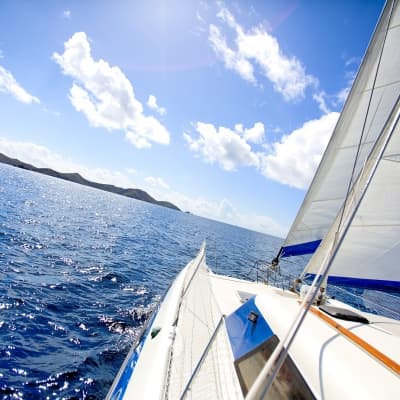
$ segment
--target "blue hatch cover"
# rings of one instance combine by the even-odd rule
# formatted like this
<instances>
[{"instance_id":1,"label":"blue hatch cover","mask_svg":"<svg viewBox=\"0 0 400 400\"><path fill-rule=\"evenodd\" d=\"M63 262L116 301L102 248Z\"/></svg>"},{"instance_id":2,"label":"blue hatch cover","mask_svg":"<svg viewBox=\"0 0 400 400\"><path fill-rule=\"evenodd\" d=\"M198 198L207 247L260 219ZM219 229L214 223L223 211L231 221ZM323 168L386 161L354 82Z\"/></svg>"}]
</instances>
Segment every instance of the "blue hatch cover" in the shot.
<instances>
[{"instance_id":1,"label":"blue hatch cover","mask_svg":"<svg viewBox=\"0 0 400 400\"><path fill-rule=\"evenodd\" d=\"M253 297L226 318L226 326L235 361L261 344L269 338L273 336L273 332L267 323L259 310L255 304L255 297Z\"/></svg>"}]
</instances>

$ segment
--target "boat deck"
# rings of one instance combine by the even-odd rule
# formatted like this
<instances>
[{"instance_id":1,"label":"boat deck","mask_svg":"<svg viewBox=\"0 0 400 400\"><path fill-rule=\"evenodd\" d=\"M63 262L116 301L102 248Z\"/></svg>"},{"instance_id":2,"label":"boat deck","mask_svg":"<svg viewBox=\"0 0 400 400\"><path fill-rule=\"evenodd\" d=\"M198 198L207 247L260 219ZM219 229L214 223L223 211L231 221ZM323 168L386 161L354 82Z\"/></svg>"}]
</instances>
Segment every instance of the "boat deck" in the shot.
<instances>
[{"instance_id":1,"label":"boat deck","mask_svg":"<svg viewBox=\"0 0 400 400\"><path fill-rule=\"evenodd\" d=\"M400 380L397 374L383 365L359 346L353 343L317 315L310 312L295 339L289 353L297 366L307 378L307 383L318 398L396 398L400 392ZM260 283L246 281L210 273L210 279L214 294L223 313L229 315L241 305L243 294L256 295L255 303L273 330L280 338L284 338L300 307L298 296L294 293ZM365 324L329 317L334 321L353 333L384 354L388 354L395 363L400 364L400 322L388 318L360 312L347 305L335 300L329 300L329 304L336 307L349 309L365 316L371 323Z\"/></svg>"},{"instance_id":2,"label":"boat deck","mask_svg":"<svg viewBox=\"0 0 400 400\"><path fill-rule=\"evenodd\" d=\"M180 273L168 293L150 329L151 334L147 337L140 352L140 359L133 353L128 357L115 386L114 393L122 386L121 398L188 399L243 399L243 384L238 377L237 362L243 356L238 356L238 350L232 340L231 321L242 318L243 328L248 332L253 328L248 319L248 309L241 316L237 313L245 307L253 307L261 318L254 326L258 332L258 343L253 342L252 334L241 337L248 341L245 355L265 344L267 331L279 340L284 339L301 306L297 294L264 284L214 274L207 267L203 250ZM289 351L290 357L314 397L320 399L355 399L397 398L400 388L399 374L384 365L361 346L356 344L337 330L335 326L339 325L346 331L354 334L381 352L390 356L395 364L400 364L400 322L387 318L359 312L336 300L329 300L330 305L355 311L369 319L369 324L328 317L333 323L334 327L313 312L308 314ZM313 307L314 311L319 312L318 308Z\"/></svg>"}]
</instances>

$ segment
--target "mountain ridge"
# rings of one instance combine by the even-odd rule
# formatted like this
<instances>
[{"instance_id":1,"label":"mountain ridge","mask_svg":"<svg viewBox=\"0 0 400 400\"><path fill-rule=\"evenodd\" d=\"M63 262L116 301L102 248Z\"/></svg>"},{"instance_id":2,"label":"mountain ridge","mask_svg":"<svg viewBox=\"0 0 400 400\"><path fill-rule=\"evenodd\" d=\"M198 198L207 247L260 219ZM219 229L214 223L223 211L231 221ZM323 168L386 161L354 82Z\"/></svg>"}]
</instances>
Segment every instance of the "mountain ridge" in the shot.
<instances>
[{"instance_id":1,"label":"mountain ridge","mask_svg":"<svg viewBox=\"0 0 400 400\"><path fill-rule=\"evenodd\" d=\"M132 198L178 211L182 211L177 206L167 201L161 201L155 199L143 190L135 188L123 188L108 184L104 184L88 180L80 175L79 173L67 173L59 172L50 168L39 168L19 160L19 159L9 157L2 153L0 153L0 162L9 165L19 168L39 173L86 186Z\"/></svg>"}]
</instances>

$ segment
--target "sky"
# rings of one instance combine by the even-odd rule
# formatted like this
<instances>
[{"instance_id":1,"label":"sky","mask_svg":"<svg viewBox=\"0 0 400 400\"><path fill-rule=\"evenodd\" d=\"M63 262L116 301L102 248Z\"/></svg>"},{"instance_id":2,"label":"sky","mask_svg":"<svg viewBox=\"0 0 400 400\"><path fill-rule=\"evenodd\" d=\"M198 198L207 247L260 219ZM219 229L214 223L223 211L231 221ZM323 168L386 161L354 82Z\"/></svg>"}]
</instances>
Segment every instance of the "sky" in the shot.
<instances>
[{"instance_id":1,"label":"sky","mask_svg":"<svg viewBox=\"0 0 400 400\"><path fill-rule=\"evenodd\" d=\"M315 0L235 1L150 0L24 1L0 0L0 152L40 167L48 167L64 172L76 172L93 181L143 189L159 200L167 200L194 214L281 237L285 236L299 208L334 128L384 4L381 0L319 1Z\"/></svg>"}]
</instances>

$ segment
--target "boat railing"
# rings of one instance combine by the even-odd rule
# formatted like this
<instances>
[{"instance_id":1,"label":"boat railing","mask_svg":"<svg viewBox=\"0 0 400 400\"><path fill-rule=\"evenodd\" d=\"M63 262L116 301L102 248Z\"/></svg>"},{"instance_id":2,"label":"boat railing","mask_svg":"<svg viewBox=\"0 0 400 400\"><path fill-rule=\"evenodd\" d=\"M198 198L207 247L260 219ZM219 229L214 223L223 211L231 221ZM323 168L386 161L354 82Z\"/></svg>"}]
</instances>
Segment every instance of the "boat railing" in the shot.
<instances>
[{"instance_id":1,"label":"boat railing","mask_svg":"<svg viewBox=\"0 0 400 400\"><path fill-rule=\"evenodd\" d=\"M287 290L293 288L293 283L297 277L286 273L283 273L279 264L278 265L264 260L257 260L254 264L252 270L256 272L256 282L260 282L269 285L282 288L283 290Z\"/></svg>"}]
</instances>

